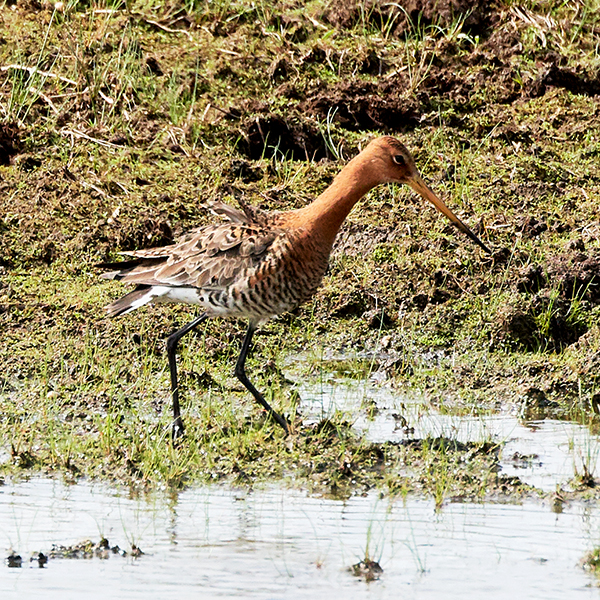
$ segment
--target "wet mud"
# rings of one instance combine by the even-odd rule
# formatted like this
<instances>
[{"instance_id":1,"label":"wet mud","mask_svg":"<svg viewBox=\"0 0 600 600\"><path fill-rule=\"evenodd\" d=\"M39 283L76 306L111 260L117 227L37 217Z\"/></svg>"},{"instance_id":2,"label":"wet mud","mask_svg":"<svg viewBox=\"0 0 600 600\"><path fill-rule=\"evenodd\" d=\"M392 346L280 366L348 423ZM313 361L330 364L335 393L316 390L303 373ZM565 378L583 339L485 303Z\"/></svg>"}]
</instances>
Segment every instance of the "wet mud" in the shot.
<instances>
[{"instance_id":1,"label":"wet mud","mask_svg":"<svg viewBox=\"0 0 600 600\"><path fill-rule=\"evenodd\" d=\"M134 558L138 558L144 554L137 546L132 545L129 552L116 545L111 546L106 538L102 538L99 542L95 543L90 540L85 540L69 546L65 546L60 544L53 544L47 552L34 552L25 563L28 566L36 565L40 568L47 568L49 560L54 559L89 559L96 558L105 560L111 557L111 555L117 555L123 557L130 556ZM24 559L18 554L12 552L5 558L5 564L10 568L22 568L24 565Z\"/></svg>"}]
</instances>

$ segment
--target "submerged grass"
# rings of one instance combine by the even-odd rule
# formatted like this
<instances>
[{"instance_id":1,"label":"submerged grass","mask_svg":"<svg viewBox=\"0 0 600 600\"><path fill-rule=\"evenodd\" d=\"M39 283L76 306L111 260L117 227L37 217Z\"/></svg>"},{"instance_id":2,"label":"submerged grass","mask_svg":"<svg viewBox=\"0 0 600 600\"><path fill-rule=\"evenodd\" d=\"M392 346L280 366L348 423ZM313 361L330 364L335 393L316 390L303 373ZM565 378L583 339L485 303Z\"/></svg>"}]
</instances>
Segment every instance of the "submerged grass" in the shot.
<instances>
[{"instance_id":1,"label":"submerged grass","mask_svg":"<svg viewBox=\"0 0 600 600\"><path fill-rule=\"evenodd\" d=\"M142 482L182 484L230 477L242 483L273 476L341 495L376 485L394 495L422 490L441 504L450 497L523 490L495 474L497 458L489 446L451 446L434 438L403 446L368 443L348 426L352 416L332 413L321 424L302 424L302 404L282 373L289 355L313 356L292 370L300 381L324 371L362 378L377 372L380 380L427 395L441 411L465 414L524 407L523 414L573 418L596 426L600 371L598 158L598 2L471 5L470 11L455 15L442 1L434 14L426 1L409 14L404 3L262 2L231 1L150 5L140 2L0 3L0 328L0 429L5 451L4 472L48 471ZM210 323L183 346L181 357L187 436L177 448L169 440L169 393L163 339L192 316L186 307L149 307L133 318L106 320L101 308L125 289L99 280L93 264L115 259L118 251L169 243L184 231L209 221L208 203L243 199L277 211L302 206L324 189L341 165L375 134L401 135L432 185L496 252L487 260L432 210L415 201L411 191L390 186L374 189L352 214L340 235L324 285L314 301L266 326L248 363L249 373L273 404L295 419L297 434L288 439L264 419L231 375L243 333L242 323Z\"/></svg>"}]
</instances>

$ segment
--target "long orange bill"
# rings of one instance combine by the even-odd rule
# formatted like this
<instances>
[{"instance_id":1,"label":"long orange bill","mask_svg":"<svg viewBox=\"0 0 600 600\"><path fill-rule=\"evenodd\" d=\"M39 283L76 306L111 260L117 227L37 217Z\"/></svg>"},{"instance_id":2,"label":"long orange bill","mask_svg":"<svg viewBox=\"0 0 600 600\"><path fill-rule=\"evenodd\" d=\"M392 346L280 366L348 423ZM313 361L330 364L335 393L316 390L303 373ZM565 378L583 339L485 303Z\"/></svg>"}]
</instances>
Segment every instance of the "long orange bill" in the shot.
<instances>
[{"instance_id":1,"label":"long orange bill","mask_svg":"<svg viewBox=\"0 0 600 600\"><path fill-rule=\"evenodd\" d=\"M464 232L468 237L482 248L487 254L493 254L490 250L442 201L434 193L421 178L418 174L407 181L408 185L425 199L429 201L442 213L460 230Z\"/></svg>"}]
</instances>

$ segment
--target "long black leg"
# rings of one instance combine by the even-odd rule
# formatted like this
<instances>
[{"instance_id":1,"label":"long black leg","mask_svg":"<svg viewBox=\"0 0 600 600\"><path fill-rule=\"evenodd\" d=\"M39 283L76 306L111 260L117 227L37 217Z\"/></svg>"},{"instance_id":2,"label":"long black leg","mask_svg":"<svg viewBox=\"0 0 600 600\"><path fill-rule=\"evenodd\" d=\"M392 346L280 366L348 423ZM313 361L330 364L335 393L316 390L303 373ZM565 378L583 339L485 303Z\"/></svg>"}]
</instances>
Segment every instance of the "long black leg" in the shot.
<instances>
[{"instance_id":1,"label":"long black leg","mask_svg":"<svg viewBox=\"0 0 600 600\"><path fill-rule=\"evenodd\" d=\"M184 434L184 427L180 412L179 393L177 373L176 352L177 346L179 341L182 337L208 318L207 314L202 314L191 322L170 335L167 340L167 350L171 381L173 408L173 426L172 435L174 440L180 437Z\"/></svg>"},{"instance_id":2,"label":"long black leg","mask_svg":"<svg viewBox=\"0 0 600 600\"><path fill-rule=\"evenodd\" d=\"M289 433L288 424L284 418L272 409L272 408L266 401L263 396L253 385L249 380L245 372L245 362L250 348L253 335L256 329L255 325L250 323L245 337L242 346L241 352L235 367L235 375L254 397L256 400L284 430L286 434Z\"/></svg>"}]
</instances>

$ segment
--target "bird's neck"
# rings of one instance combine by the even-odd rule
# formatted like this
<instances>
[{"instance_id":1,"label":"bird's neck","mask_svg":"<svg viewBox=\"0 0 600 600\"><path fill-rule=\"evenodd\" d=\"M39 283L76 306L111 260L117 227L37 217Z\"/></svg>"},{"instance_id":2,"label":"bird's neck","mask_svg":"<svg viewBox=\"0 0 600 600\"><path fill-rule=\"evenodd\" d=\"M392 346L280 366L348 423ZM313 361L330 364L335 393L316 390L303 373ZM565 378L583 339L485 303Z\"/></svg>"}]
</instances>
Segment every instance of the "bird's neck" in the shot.
<instances>
[{"instance_id":1,"label":"bird's neck","mask_svg":"<svg viewBox=\"0 0 600 600\"><path fill-rule=\"evenodd\" d=\"M369 158L359 155L352 160L336 177L331 184L313 203L297 212L301 226L309 231L322 243L332 245L343 222L355 204L371 189L380 183L374 176L374 171Z\"/></svg>"}]
</instances>

